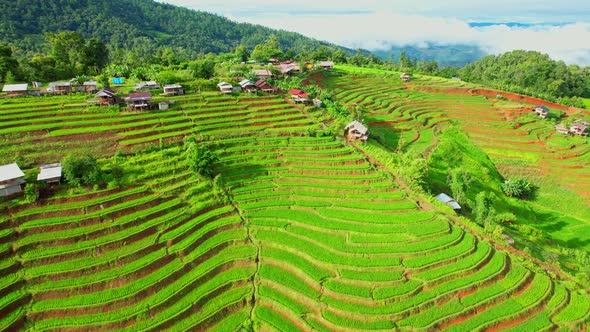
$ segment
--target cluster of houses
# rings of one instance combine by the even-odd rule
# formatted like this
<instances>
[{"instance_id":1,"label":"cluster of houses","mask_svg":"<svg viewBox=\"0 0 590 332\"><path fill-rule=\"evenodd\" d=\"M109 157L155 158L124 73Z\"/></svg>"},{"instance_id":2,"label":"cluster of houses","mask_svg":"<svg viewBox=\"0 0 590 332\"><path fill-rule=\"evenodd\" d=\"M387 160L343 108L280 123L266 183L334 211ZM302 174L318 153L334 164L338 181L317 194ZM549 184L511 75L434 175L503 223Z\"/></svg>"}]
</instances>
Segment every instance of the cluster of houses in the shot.
<instances>
[{"instance_id":1,"label":"cluster of houses","mask_svg":"<svg viewBox=\"0 0 590 332\"><path fill-rule=\"evenodd\" d=\"M29 89L29 84L25 83L19 84L7 84L3 86L2 92L5 92L9 97L28 96L26 95L38 96L42 93L57 95L63 95L77 92L86 93L95 93L98 89L96 81L92 80L86 81L80 84L76 83L75 79L70 81L56 82L50 83L46 89L40 89L40 84L37 82L33 82L33 89Z\"/></svg>"},{"instance_id":2,"label":"cluster of houses","mask_svg":"<svg viewBox=\"0 0 590 332\"><path fill-rule=\"evenodd\" d=\"M9 164L0 166L0 197L7 199L17 197L23 194L24 187L26 183L24 179L25 175L16 163ZM37 181L43 182L49 186L55 185L60 183L62 175L62 168L60 163L56 163L52 164L40 165L40 171L37 177Z\"/></svg>"},{"instance_id":3,"label":"cluster of houses","mask_svg":"<svg viewBox=\"0 0 590 332\"><path fill-rule=\"evenodd\" d=\"M162 87L155 82L150 81L144 83L138 84L135 89L136 92L130 94L123 99L127 105L128 110L135 111L149 110L154 108L157 106L161 110L168 109L169 102L163 102L156 104L152 103L152 93L148 90L158 89ZM108 88L104 88L97 92L94 100L89 100L89 102L104 106L110 106L119 105L122 101L120 97L117 96L115 91ZM170 84L165 86L164 84L162 96L173 96L184 95L186 91L180 84Z\"/></svg>"},{"instance_id":4,"label":"cluster of houses","mask_svg":"<svg viewBox=\"0 0 590 332\"><path fill-rule=\"evenodd\" d=\"M568 135L570 134L580 136L589 136L587 131L590 125L588 122L581 120L576 120L568 127L563 124L558 124L554 127L557 132L561 134ZM532 112L533 112L542 119L546 119L549 113L549 108L543 105L538 105L532 108Z\"/></svg>"},{"instance_id":5,"label":"cluster of houses","mask_svg":"<svg viewBox=\"0 0 590 332\"><path fill-rule=\"evenodd\" d=\"M253 82L247 79L243 79L238 85L234 86L232 84L225 82L221 82L217 85L219 89L222 94L231 94L234 92L238 92L242 91L252 93L259 91L267 93L275 93L279 90L267 82L263 79Z\"/></svg>"},{"instance_id":6,"label":"cluster of houses","mask_svg":"<svg viewBox=\"0 0 590 332\"><path fill-rule=\"evenodd\" d=\"M587 137L588 136L588 132L587 131L590 125L590 123L587 122L582 120L577 120L571 124L569 128L563 124L559 124L555 126L556 131L559 133L567 135L570 134Z\"/></svg>"}]
</instances>

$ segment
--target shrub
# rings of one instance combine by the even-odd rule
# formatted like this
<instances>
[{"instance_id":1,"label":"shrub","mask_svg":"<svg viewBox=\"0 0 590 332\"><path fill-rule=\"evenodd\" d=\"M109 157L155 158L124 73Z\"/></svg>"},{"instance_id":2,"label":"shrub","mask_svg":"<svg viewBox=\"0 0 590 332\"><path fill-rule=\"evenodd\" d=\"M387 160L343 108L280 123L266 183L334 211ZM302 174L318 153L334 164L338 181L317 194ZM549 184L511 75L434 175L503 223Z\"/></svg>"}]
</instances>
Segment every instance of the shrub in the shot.
<instances>
[{"instance_id":1,"label":"shrub","mask_svg":"<svg viewBox=\"0 0 590 332\"><path fill-rule=\"evenodd\" d=\"M38 200L40 195L38 186L35 184L29 183L25 186L24 193L25 201L29 203L33 203L37 201Z\"/></svg>"},{"instance_id":2,"label":"shrub","mask_svg":"<svg viewBox=\"0 0 590 332\"><path fill-rule=\"evenodd\" d=\"M66 181L72 185L77 186L90 185L98 183L101 177L101 170L95 158L89 155L81 156L69 155L62 161L62 172Z\"/></svg>"},{"instance_id":3,"label":"shrub","mask_svg":"<svg viewBox=\"0 0 590 332\"><path fill-rule=\"evenodd\" d=\"M203 176L209 176L209 177L213 175L213 171L212 167L214 163L218 161L218 156L205 145L196 143L196 138L192 137L185 138L185 152L189 161L189 169L193 172Z\"/></svg>"},{"instance_id":4,"label":"shrub","mask_svg":"<svg viewBox=\"0 0 590 332\"><path fill-rule=\"evenodd\" d=\"M513 178L505 181L502 185L502 189L508 197L515 197L519 198L524 199L532 196L536 189L532 183L527 180L519 178Z\"/></svg>"}]
</instances>

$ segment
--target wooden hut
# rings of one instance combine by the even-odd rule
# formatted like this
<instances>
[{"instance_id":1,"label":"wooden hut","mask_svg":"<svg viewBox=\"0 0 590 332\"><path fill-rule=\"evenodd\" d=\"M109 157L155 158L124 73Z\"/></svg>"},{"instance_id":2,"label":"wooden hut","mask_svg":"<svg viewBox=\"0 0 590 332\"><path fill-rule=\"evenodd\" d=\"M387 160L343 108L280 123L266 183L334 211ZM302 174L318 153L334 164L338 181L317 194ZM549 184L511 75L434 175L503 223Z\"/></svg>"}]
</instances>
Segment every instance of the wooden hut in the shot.
<instances>
[{"instance_id":1,"label":"wooden hut","mask_svg":"<svg viewBox=\"0 0 590 332\"><path fill-rule=\"evenodd\" d=\"M334 67L334 62L332 61L321 61L319 65L320 68L327 70L332 70Z\"/></svg>"},{"instance_id":2,"label":"wooden hut","mask_svg":"<svg viewBox=\"0 0 590 332\"><path fill-rule=\"evenodd\" d=\"M97 99L99 104L101 105L108 106L117 105L121 103L121 98L117 96L116 95L114 91L108 88L104 88L96 93L95 96Z\"/></svg>"},{"instance_id":3,"label":"wooden hut","mask_svg":"<svg viewBox=\"0 0 590 332\"><path fill-rule=\"evenodd\" d=\"M276 90L276 88L264 80L261 79L256 82L255 85L257 88L259 90L263 92L270 93L274 93Z\"/></svg>"},{"instance_id":4,"label":"wooden hut","mask_svg":"<svg viewBox=\"0 0 590 332\"><path fill-rule=\"evenodd\" d=\"M557 124L559 125L555 125L555 130L556 128L557 133L564 134L569 134L569 130L566 125L561 124Z\"/></svg>"},{"instance_id":5,"label":"wooden hut","mask_svg":"<svg viewBox=\"0 0 590 332\"><path fill-rule=\"evenodd\" d=\"M98 91L98 87L97 82L93 80L88 80L90 81L85 81L83 84L83 88L84 92L89 93L96 93L94 92Z\"/></svg>"},{"instance_id":6,"label":"wooden hut","mask_svg":"<svg viewBox=\"0 0 590 332\"><path fill-rule=\"evenodd\" d=\"M400 79L404 82L406 83L411 81L411 75L410 75L406 73L402 73L404 74L400 75Z\"/></svg>"},{"instance_id":7,"label":"wooden hut","mask_svg":"<svg viewBox=\"0 0 590 332\"><path fill-rule=\"evenodd\" d=\"M8 84L4 85L2 91L7 93L8 96L13 97L22 96L26 96L28 93L28 84L24 83L26 84Z\"/></svg>"},{"instance_id":8,"label":"wooden hut","mask_svg":"<svg viewBox=\"0 0 590 332\"><path fill-rule=\"evenodd\" d=\"M139 110L147 110L151 109L152 105L151 103L152 97L151 93L147 92L141 92L139 93L131 93L124 99L127 104L130 111Z\"/></svg>"},{"instance_id":9,"label":"wooden hut","mask_svg":"<svg viewBox=\"0 0 590 332\"><path fill-rule=\"evenodd\" d=\"M572 134L580 136L586 136L589 134L585 131L588 129L589 123L584 121L576 121L571 125L569 130Z\"/></svg>"},{"instance_id":10,"label":"wooden hut","mask_svg":"<svg viewBox=\"0 0 590 332\"><path fill-rule=\"evenodd\" d=\"M175 96L184 95L185 93L185 89L179 84L171 84L167 85L164 85L164 90L163 94L169 96Z\"/></svg>"},{"instance_id":11,"label":"wooden hut","mask_svg":"<svg viewBox=\"0 0 590 332\"><path fill-rule=\"evenodd\" d=\"M455 212L459 212L461 211L461 207L458 202L457 202L450 196L444 193L442 193L438 195L434 198L452 208Z\"/></svg>"},{"instance_id":12,"label":"wooden hut","mask_svg":"<svg viewBox=\"0 0 590 332\"><path fill-rule=\"evenodd\" d=\"M308 94L301 90L297 89L291 89L288 93L291 97L292 100L296 103L304 103L304 104L309 102Z\"/></svg>"},{"instance_id":13,"label":"wooden hut","mask_svg":"<svg viewBox=\"0 0 590 332\"><path fill-rule=\"evenodd\" d=\"M267 69L255 69L257 70L253 70L250 72L254 74L260 79L268 79L272 78L273 75L271 71Z\"/></svg>"},{"instance_id":14,"label":"wooden hut","mask_svg":"<svg viewBox=\"0 0 590 332\"><path fill-rule=\"evenodd\" d=\"M226 82L221 82L217 85L222 94L231 94L233 91L233 86L230 84Z\"/></svg>"},{"instance_id":15,"label":"wooden hut","mask_svg":"<svg viewBox=\"0 0 590 332\"><path fill-rule=\"evenodd\" d=\"M543 105L537 105L531 110L534 112L541 118L544 119L546 118L549 112L549 108Z\"/></svg>"},{"instance_id":16,"label":"wooden hut","mask_svg":"<svg viewBox=\"0 0 590 332\"><path fill-rule=\"evenodd\" d=\"M344 134L348 141L356 141L367 142L369 135L368 128L358 121L354 120L345 127Z\"/></svg>"},{"instance_id":17,"label":"wooden hut","mask_svg":"<svg viewBox=\"0 0 590 332\"><path fill-rule=\"evenodd\" d=\"M62 175L62 168L60 163L56 163L52 164L40 165L40 172L37 177L37 180L44 182L48 185L55 185L60 183Z\"/></svg>"},{"instance_id":18,"label":"wooden hut","mask_svg":"<svg viewBox=\"0 0 590 332\"><path fill-rule=\"evenodd\" d=\"M61 95L70 94L72 91L72 86L71 82L52 82L54 83L50 83L49 88L48 86L47 92L52 93L57 95Z\"/></svg>"},{"instance_id":19,"label":"wooden hut","mask_svg":"<svg viewBox=\"0 0 590 332\"><path fill-rule=\"evenodd\" d=\"M136 91L147 91L151 90L158 89L161 87L157 82L153 81L146 81L148 82L141 83L136 85L135 90Z\"/></svg>"},{"instance_id":20,"label":"wooden hut","mask_svg":"<svg viewBox=\"0 0 590 332\"><path fill-rule=\"evenodd\" d=\"M23 191L23 187L26 182L24 179L24 174L21 170L16 163L0 166L0 197L11 198L20 195Z\"/></svg>"},{"instance_id":21,"label":"wooden hut","mask_svg":"<svg viewBox=\"0 0 590 332\"><path fill-rule=\"evenodd\" d=\"M243 79L239 84L243 91L250 93L252 92L256 92L257 90L257 86L249 80L247 79Z\"/></svg>"}]
</instances>

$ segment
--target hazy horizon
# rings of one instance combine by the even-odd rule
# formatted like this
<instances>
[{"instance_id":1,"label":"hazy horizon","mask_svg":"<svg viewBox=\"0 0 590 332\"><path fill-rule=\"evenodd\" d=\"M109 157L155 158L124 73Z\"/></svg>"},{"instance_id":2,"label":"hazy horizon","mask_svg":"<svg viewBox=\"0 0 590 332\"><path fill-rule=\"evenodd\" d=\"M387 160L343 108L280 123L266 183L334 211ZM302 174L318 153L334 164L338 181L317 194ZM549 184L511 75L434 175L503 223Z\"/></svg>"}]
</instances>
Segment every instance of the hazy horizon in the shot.
<instances>
[{"instance_id":1,"label":"hazy horizon","mask_svg":"<svg viewBox=\"0 0 590 332\"><path fill-rule=\"evenodd\" d=\"M569 64L590 65L590 14L590 2L572 1L553 2L524 0L516 4L511 1L499 0L492 7L488 3L460 0L442 2L431 0L421 1L419 6L412 2L371 0L361 2L348 0L315 2L304 0L296 2L276 1L270 4L257 0L244 3L234 0L222 1L166 0L162 2L222 15L239 22L247 22L300 33L321 40L327 41L351 48L362 48L370 50L386 50L394 46L453 45L457 44L476 45L487 53L496 54L518 49L540 51Z\"/></svg>"}]
</instances>

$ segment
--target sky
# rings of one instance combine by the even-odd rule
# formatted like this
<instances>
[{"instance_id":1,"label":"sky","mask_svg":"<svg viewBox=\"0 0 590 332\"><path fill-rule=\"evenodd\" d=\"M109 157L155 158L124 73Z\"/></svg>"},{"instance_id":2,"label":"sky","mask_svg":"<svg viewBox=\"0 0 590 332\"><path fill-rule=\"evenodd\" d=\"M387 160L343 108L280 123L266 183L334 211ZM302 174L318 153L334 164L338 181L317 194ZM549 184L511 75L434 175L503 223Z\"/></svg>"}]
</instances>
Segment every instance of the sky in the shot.
<instances>
[{"instance_id":1,"label":"sky","mask_svg":"<svg viewBox=\"0 0 590 332\"><path fill-rule=\"evenodd\" d=\"M590 66L590 0L521 0L517 2L510 0L483 1L479 0L326 0L271 1L253 0L161 0L167 3L219 14L239 22L247 22L300 33L318 39L353 48L362 48L370 50L386 50L393 46L422 46L428 44L446 45L451 44L462 44L477 45L490 54L497 54L517 49L534 50L549 54L553 58L572 64ZM480 25L475 22L493 23ZM505 23L522 23L517 25Z\"/></svg>"}]
</instances>

